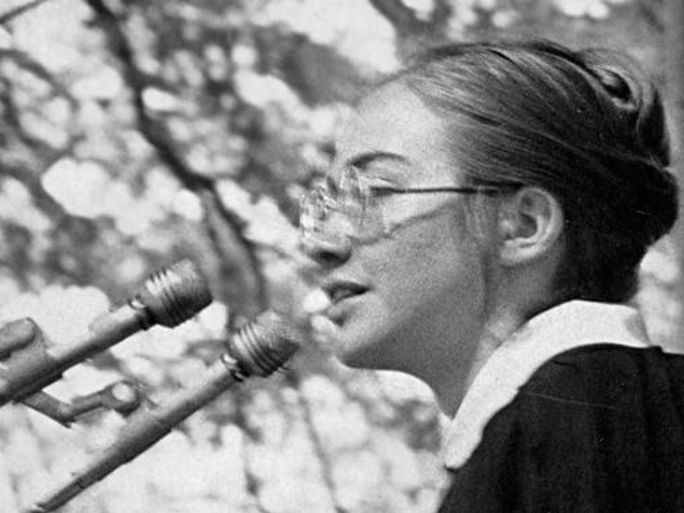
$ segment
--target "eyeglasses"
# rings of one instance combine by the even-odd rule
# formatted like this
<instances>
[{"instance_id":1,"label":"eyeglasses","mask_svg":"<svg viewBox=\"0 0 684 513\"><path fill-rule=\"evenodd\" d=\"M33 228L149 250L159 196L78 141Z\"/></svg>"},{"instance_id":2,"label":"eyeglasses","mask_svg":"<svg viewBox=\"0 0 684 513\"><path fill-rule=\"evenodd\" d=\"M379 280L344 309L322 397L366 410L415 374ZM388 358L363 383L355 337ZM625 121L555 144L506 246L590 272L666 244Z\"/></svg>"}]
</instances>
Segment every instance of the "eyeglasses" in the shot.
<instances>
[{"instance_id":1,"label":"eyeglasses","mask_svg":"<svg viewBox=\"0 0 684 513\"><path fill-rule=\"evenodd\" d=\"M473 186L453 187L449 186L433 187L400 188L382 185L372 185L355 168L346 168L337 184L328 178L310 189L302 198L300 213L300 228L303 241L311 240L324 234L332 236L348 236L363 239L375 237L386 232L386 225L381 204L383 198L391 195L452 193L493 195L520 188L522 184L511 182L494 183L481 186ZM332 222L333 213L336 221L334 226Z\"/></svg>"}]
</instances>

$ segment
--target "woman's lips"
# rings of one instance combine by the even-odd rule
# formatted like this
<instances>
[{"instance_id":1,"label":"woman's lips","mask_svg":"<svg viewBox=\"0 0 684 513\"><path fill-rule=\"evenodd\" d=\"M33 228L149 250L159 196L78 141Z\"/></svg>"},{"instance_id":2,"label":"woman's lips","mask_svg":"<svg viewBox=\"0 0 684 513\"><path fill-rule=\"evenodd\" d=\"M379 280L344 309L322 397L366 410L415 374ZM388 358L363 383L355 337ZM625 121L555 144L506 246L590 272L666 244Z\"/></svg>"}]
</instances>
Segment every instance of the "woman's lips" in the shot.
<instances>
[{"instance_id":1,"label":"woman's lips","mask_svg":"<svg viewBox=\"0 0 684 513\"><path fill-rule=\"evenodd\" d=\"M346 281L342 282L338 281L326 285L324 289L330 300L332 305L336 305L349 298L361 295L369 289L357 283Z\"/></svg>"},{"instance_id":2,"label":"woman's lips","mask_svg":"<svg viewBox=\"0 0 684 513\"><path fill-rule=\"evenodd\" d=\"M323 289L329 300L329 304L325 311L324 315L335 324L340 325L345 321L350 314L356 300L361 298L363 294L367 292L369 288L357 282L346 280L337 279L331 280L324 284Z\"/></svg>"},{"instance_id":3,"label":"woman's lips","mask_svg":"<svg viewBox=\"0 0 684 513\"><path fill-rule=\"evenodd\" d=\"M363 294L367 292L370 288L354 281L339 278L337 279L329 279L319 288L309 293L304 299L303 308L305 312L318 322L333 323L329 325L339 325L344 322L353 306L356 299L361 299Z\"/></svg>"}]
</instances>

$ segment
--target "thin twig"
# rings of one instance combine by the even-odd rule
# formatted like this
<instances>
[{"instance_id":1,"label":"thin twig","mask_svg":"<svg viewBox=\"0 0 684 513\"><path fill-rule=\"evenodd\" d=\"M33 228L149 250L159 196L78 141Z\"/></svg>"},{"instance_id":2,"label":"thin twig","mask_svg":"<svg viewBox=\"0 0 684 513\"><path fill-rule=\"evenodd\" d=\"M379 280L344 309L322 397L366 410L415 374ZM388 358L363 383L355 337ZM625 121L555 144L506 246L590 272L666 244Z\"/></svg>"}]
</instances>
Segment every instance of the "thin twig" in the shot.
<instances>
[{"instance_id":1,"label":"thin twig","mask_svg":"<svg viewBox=\"0 0 684 513\"><path fill-rule=\"evenodd\" d=\"M397 45L400 56L405 60L417 51L431 44L445 40L452 8L442 0L437 2L429 19L425 20L420 19L416 12L399 0L369 0L370 4L384 17L391 23L397 34Z\"/></svg>"},{"instance_id":2,"label":"thin twig","mask_svg":"<svg viewBox=\"0 0 684 513\"><path fill-rule=\"evenodd\" d=\"M4 25L7 24L15 18L47 2L49 0L33 0L33 1L23 5L18 6L6 12L0 16L0 25Z\"/></svg>"},{"instance_id":3,"label":"thin twig","mask_svg":"<svg viewBox=\"0 0 684 513\"><path fill-rule=\"evenodd\" d=\"M0 48L0 61L5 60L9 60L13 62L23 69L49 84L55 92L68 101L72 107L76 106L78 102L67 88L41 63L31 57L28 53L15 49Z\"/></svg>"},{"instance_id":4,"label":"thin twig","mask_svg":"<svg viewBox=\"0 0 684 513\"><path fill-rule=\"evenodd\" d=\"M423 32L427 29L427 23L418 19L415 12L404 4L401 0L369 0L370 4L394 26L402 33L415 34L419 34Z\"/></svg>"},{"instance_id":5,"label":"thin twig","mask_svg":"<svg viewBox=\"0 0 684 513\"><path fill-rule=\"evenodd\" d=\"M253 497L255 507L259 513L269 513L269 511L263 503L260 493L261 487L260 481L250 468L248 446L252 438L250 429L245 414L245 410L247 407L247 396L239 392L234 395L235 405L235 423L240 429L244 435L242 447L243 451L242 455L245 481L247 493Z\"/></svg>"},{"instance_id":6,"label":"thin twig","mask_svg":"<svg viewBox=\"0 0 684 513\"><path fill-rule=\"evenodd\" d=\"M303 414L304 420L313 448L315 454L321 466L321 472L323 481L329 492L332 504L336 513L348 513L348 510L340 504L337 496L335 483L333 478L332 465L325 450L323 442L315 426L312 413L312 409L301 389L301 376L293 369L285 375L285 381L291 385L296 391L297 403Z\"/></svg>"}]
</instances>

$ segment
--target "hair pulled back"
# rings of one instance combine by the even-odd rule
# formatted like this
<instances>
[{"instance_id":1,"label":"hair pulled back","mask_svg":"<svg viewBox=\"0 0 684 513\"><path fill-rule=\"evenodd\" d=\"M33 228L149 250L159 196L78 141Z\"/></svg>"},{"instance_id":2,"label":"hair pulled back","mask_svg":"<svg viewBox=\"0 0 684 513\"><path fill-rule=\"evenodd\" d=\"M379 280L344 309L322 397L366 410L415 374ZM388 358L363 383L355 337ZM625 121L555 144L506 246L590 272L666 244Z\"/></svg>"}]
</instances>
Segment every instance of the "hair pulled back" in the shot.
<instances>
[{"instance_id":1,"label":"hair pulled back","mask_svg":"<svg viewBox=\"0 0 684 513\"><path fill-rule=\"evenodd\" d=\"M558 198L565 216L566 253L555 283L563 297L603 301L625 301L636 291L639 264L650 245L671 229L677 216L677 185L669 170L669 147L662 103L657 90L632 61L620 53L598 49L574 51L547 41L464 43L434 48L420 55L411 65L388 81L401 81L453 128L449 143L468 183L477 184L512 182L544 188Z\"/></svg>"}]
</instances>

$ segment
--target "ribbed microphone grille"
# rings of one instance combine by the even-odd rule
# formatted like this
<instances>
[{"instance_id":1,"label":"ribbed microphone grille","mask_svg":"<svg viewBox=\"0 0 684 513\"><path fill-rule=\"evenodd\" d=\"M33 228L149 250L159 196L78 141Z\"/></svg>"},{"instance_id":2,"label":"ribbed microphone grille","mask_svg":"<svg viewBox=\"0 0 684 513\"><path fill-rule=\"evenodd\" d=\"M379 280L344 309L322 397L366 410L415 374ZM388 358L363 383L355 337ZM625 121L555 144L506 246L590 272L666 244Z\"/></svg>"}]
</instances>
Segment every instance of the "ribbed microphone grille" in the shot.
<instances>
[{"instance_id":1,"label":"ribbed microphone grille","mask_svg":"<svg viewBox=\"0 0 684 513\"><path fill-rule=\"evenodd\" d=\"M168 327L174 327L192 317L212 302L211 292L204 278L190 260L182 260L154 273L146 282L137 296L150 311L155 322Z\"/></svg>"},{"instance_id":2,"label":"ribbed microphone grille","mask_svg":"<svg viewBox=\"0 0 684 513\"><path fill-rule=\"evenodd\" d=\"M298 349L301 345L302 336L295 328L278 314L271 311L266 311L258 316L255 320L240 328L229 340L229 354L238 361L243 369L250 375L268 376L283 366Z\"/></svg>"}]
</instances>

